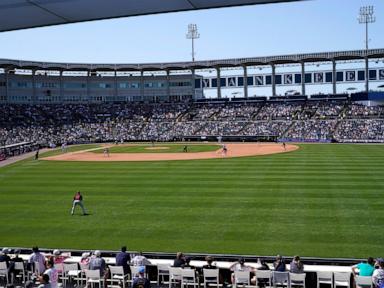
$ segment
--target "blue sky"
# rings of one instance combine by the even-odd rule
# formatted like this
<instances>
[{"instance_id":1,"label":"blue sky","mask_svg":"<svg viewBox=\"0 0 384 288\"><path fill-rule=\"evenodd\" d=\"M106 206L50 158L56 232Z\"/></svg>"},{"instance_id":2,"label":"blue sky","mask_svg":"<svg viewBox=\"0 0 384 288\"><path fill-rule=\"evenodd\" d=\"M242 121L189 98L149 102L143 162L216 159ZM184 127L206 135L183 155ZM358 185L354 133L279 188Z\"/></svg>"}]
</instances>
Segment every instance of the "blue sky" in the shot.
<instances>
[{"instance_id":1,"label":"blue sky","mask_svg":"<svg viewBox=\"0 0 384 288\"><path fill-rule=\"evenodd\" d=\"M311 0L302 2L237 7L145 16L73 24L0 33L0 58L65 62L126 63L159 62L190 61L191 57L191 43L185 37L188 23L197 23L201 37L196 42L196 60L216 59L242 57L329 51L359 49L364 47L364 27L357 22L359 6L374 5L377 21L370 26L370 48L384 48L384 0Z\"/></svg>"}]
</instances>

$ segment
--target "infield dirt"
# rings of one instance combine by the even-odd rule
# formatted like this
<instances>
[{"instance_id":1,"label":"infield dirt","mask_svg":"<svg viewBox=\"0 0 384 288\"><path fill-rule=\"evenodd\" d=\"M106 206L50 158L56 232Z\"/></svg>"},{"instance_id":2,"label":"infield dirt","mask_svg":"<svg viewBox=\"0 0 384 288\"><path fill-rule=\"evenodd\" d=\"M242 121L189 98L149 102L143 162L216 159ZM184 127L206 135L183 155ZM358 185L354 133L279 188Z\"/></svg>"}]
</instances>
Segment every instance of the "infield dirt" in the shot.
<instances>
[{"instance_id":1,"label":"infield dirt","mask_svg":"<svg viewBox=\"0 0 384 288\"><path fill-rule=\"evenodd\" d=\"M181 160L211 159L220 158L227 158L251 156L265 155L288 152L296 150L299 148L297 145L287 144L284 149L284 145L277 143L230 143L226 144L227 152L225 155L221 148L215 151L188 153L110 153L108 157L101 153L91 153L95 149L72 152L54 156L43 158L43 160L66 161L144 161L158 161ZM111 147L114 145L106 145L103 147ZM167 147L165 143L163 147Z\"/></svg>"}]
</instances>

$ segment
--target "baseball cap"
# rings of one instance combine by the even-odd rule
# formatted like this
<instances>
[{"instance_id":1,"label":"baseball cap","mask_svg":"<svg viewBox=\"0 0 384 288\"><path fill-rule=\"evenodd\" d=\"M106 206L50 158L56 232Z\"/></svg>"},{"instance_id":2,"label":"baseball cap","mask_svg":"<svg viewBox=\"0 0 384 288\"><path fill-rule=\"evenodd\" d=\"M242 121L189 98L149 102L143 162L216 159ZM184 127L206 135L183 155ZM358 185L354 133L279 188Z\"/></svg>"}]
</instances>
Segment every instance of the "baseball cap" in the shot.
<instances>
[{"instance_id":1,"label":"baseball cap","mask_svg":"<svg viewBox=\"0 0 384 288\"><path fill-rule=\"evenodd\" d=\"M87 252L82 253L82 256L80 257L85 258L89 257L90 254Z\"/></svg>"},{"instance_id":2,"label":"baseball cap","mask_svg":"<svg viewBox=\"0 0 384 288\"><path fill-rule=\"evenodd\" d=\"M100 250L95 250L94 253L95 256L97 257L101 256L101 254Z\"/></svg>"},{"instance_id":3,"label":"baseball cap","mask_svg":"<svg viewBox=\"0 0 384 288\"><path fill-rule=\"evenodd\" d=\"M141 266L138 268L138 272L141 273L145 273L145 266Z\"/></svg>"},{"instance_id":4,"label":"baseball cap","mask_svg":"<svg viewBox=\"0 0 384 288\"><path fill-rule=\"evenodd\" d=\"M53 251L53 255L60 255L61 253L61 251L57 249L56 249L54 250Z\"/></svg>"}]
</instances>

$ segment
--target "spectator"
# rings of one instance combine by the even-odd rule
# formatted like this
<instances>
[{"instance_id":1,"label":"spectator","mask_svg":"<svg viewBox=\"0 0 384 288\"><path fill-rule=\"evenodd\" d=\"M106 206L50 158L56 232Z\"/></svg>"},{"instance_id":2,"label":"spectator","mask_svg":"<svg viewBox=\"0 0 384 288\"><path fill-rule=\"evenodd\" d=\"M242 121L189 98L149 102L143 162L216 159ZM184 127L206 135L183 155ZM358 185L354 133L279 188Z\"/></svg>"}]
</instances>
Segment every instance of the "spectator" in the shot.
<instances>
[{"instance_id":1,"label":"spectator","mask_svg":"<svg viewBox=\"0 0 384 288\"><path fill-rule=\"evenodd\" d=\"M142 250L141 252L140 250L139 255L137 255L131 260L131 264L134 266L144 266L149 265L152 263L144 256L143 255Z\"/></svg>"},{"instance_id":2,"label":"spectator","mask_svg":"<svg viewBox=\"0 0 384 288\"><path fill-rule=\"evenodd\" d=\"M354 275L365 276L372 276L373 273L375 269L374 266L374 259L371 257L369 257L366 263L363 262L352 266L352 271Z\"/></svg>"},{"instance_id":3,"label":"spectator","mask_svg":"<svg viewBox=\"0 0 384 288\"><path fill-rule=\"evenodd\" d=\"M51 288L51 286L49 276L48 274L43 274L40 279L41 280L39 280L41 284L37 287L40 288Z\"/></svg>"},{"instance_id":4,"label":"spectator","mask_svg":"<svg viewBox=\"0 0 384 288\"><path fill-rule=\"evenodd\" d=\"M11 261L16 262L23 262L24 260L19 256L21 252L21 250L20 249L16 249L14 252L14 256L11 260Z\"/></svg>"},{"instance_id":5,"label":"spectator","mask_svg":"<svg viewBox=\"0 0 384 288\"><path fill-rule=\"evenodd\" d=\"M384 259L382 258L378 258L376 261L377 265L378 263L378 268L374 271L372 277L372 281L376 288L383 288L384 286Z\"/></svg>"},{"instance_id":6,"label":"spectator","mask_svg":"<svg viewBox=\"0 0 384 288\"><path fill-rule=\"evenodd\" d=\"M84 254L83 252L79 263L82 265L89 265L90 259L90 253L86 252L84 252Z\"/></svg>"},{"instance_id":7,"label":"spectator","mask_svg":"<svg viewBox=\"0 0 384 288\"><path fill-rule=\"evenodd\" d=\"M124 246L121 248L121 252L119 252L116 256L116 266L122 266L124 271L124 273L125 275L129 273L129 267L128 263L130 262L130 255L126 252L127 250L126 246Z\"/></svg>"},{"instance_id":8,"label":"spectator","mask_svg":"<svg viewBox=\"0 0 384 288\"><path fill-rule=\"evenodd\" d=\"M92 270L98 270L100 271L100 275L103 276L105 274L106 270L106 265L105 260L101 257L101 253L99 250L95 250L94 252L94 256L90 258L89 269Z\"/></svg>"},{"instance_id":9,"label":"spectator","mask_svg":"<svg viewBox=\"0 0 384 288\"><path fill-rule=\"evenodd\" d=\"M138 274L133 280L132 284L132 288L150 288L150 282L144 275L145 271L145 267L144 266L140 266L138 270Z\"/></svg>"},{"instance_id":10,"label":"spectator","mask_svg":"<svg viewBox=\"0 0 384 288\"><path fill-rule=\"evenodd\" d=\"M286 271L286 267L285 262L281 255L277 255L276 258L275 262L273 264L275 271L281 272L285 272Z\"/></svg>"},{"instance_id":11,"label":"spectator","mask_svg":"<svg viewBox=\"0 0 384 288\"><path fill-rule=\"evenodd\" d=\"M54 264L53 259L50 259L47 263L47 268L44 274L47 274L49 277L49 282L51 286L51 288L57 288L58 286L58 275L59 271L54 267Z\"/></svg>"},{"instance_id":12,"label":"spectator","mask_svg":"<svg viewBox=\"0 0 384 288\"><path fill-rule=\"evenodd\" d=\"M191 258L189 257L185 257L185 264L181 267L184 268L195 269L195 267L191 265L190 264Z\"/></svg>"},{"instance_id":13,"label":"spectator","mask_svg":"<svg viewBox=\"0 0 384 288\"><path fill-rule=\"evenodd\" d=\"M290 272L293 273L304 273L304 266L299 256L294 256L290 264Z\"/></svg>"},{"instance_id":14,"label":"spectator","mask_svg":"<svg viewBox=\"0 0 384 288\"><path fill-rule=\"evenodd\" d=\"M250 266L245 264L245 259L240 257L238 261L233 263L229 268L230 270L234 272L237 271L247 271L251 272L255 270L254 268ZM235 275L236 274L232 273L231 278L232 284L235 284Z\"/></svg>"},{"instance_id":15,"label":"spectator","mask_svg":"<svg viewBox=\"0 0 384 288\"><path fill-rule=\"evenodd\" d=\"M59 249L55 249L55 251L54 249L52 253L53 255L53 260L54 264L59 264L64 263L65 259L66 259L69 257L67 256L62 255L61 251Z\"/></svg>"},{"instance_id":16,"label":"spectator","mask_svg":"<svg viewBox=\"0 0 384 288\"><path fill-rule=\"evenodd\" d=\"M213 265L214 258L211 256L206 256L205 259L207 263L207 264L203 266L203 269L217 269L217 266Z\"/></svg>"},{"instance_id":17,"label":"spectator","mask_svg":"<svg viewBox=\"0 0 384 288\"><path fill-rule=\"evenodd\" d=\"M38 266L34 268L39 270L38 271L41 275L45 270L45 259L44 255L40 253L39 248L36 246L32 248L33 253L32 254L29 258L28 263L32 265L38 265ZM37 274L36 276L38 276Z\"/></svg>"},{"instance_id":18,"label":"spectator","mask_svg":"<svg viewBox=\"0 0 384 288\"><path fill-rule=\"evenodd\" d=\"M185 257L182 252L177 252L176 257L175 261L174 259L173 267L183 267L185 264Z\"/></svg>"}]
</instances>

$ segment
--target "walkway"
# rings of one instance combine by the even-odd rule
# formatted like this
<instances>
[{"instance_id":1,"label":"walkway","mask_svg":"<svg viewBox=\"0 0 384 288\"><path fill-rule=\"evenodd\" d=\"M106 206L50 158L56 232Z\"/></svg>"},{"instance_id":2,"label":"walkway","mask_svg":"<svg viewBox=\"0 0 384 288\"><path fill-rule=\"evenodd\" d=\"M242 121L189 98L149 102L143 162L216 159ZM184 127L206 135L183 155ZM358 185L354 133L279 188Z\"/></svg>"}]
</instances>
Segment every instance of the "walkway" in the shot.
<instances>
[{"instance_id":1,"label":"walkway","mask_svg":"<svg viewBox=\"0 0 384 288\"><path fill-rule=\"evenodd\" d=\"M18 161L26 159L34 156L36 152L34 151L32 152L30 152L12 157L5 159L7 160L1 161L0 162L0 168L14 163ZM46 148L44 149L40 149L39 152L40 154L50 150L51 149Z\"/></svg>"}]
</instances>

